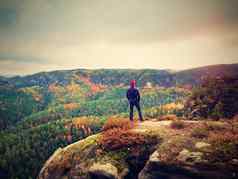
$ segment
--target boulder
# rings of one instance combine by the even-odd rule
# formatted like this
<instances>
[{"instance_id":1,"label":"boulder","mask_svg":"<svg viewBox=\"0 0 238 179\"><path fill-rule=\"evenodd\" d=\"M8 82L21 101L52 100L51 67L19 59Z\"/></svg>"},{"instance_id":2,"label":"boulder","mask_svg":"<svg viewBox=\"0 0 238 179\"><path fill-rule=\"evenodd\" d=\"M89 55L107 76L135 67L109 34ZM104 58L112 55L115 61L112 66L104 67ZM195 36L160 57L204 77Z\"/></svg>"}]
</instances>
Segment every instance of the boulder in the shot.
<instances>
[{"instance_id":1,"label":"boulder","mask_svg":"<svg viewBox=\"0 0 238 179\"><path fill-rule=\"evenodd\" d=\"M211 145L211 144L203 142L198 142L195 144L195 148L196 148L201 150L206 149L212 146Z\"/></svg>"},{"instance_id":2,"label":"boulder","mask_svg":"<svg viewBox=\"0 0 238 179\"><path fill-rule=\"evenodd\" d=\"M73 176L69 173L74 173L75 171L75 164L77 167L77 161L84 161L89 158L93 158L95 155L95 150L97 147L97 141L100 135L96 134L89 137L83 140L71 144L64 148L59 148L46 162L40 172L38 176L38 179L60 179L67 178L67 175ZM82 167L80 172L78 169L77 172L86 173L86 167Z\"/></svg>"},{"instance_id":3,"label":"boulder","mask_svg":"<svg viewBox=\"0 0 238 179\"><path fill-rule=\"evenodd\" d=\"M233 165L238 166L238 159L232 159L230 163Z\"/></svg>"},{"instance_id":4,"label":"boulder","mask_svg":"<svg viewBox=\"0 0 238 179\"><path fill-rule=\"evenodd\" d=\"M200 163L204 160L202 160L203 154L202 152L190 152L189 150L185 149L183 149L176 158L179 161L185 163L194 164L196 163Z\"/></svg>"},{"instance_id":5,"label":"boulder","mask_svg":"<svg viewBox=\"0 0 238 179\"><path fill-rule=\"evenodd\" d=\"M195 163L195 162L200 161L198 162L203 161L202 158L203 154L200 152L191 152L186 149L184 149L179 153L178 158L184 162L179 161L178 163L171 163L168 161L163 161L159 159L159 152L155 151L150 157L145 166L139 174L138 178L141 179L202 179L211 179L209 178L218 179L231 179L232 177L231 173L222 171L217 171L217 169L216 168L212 168L207 170L204 170L198 167Z\"/></svg>"},{"instance_id":6,"label":"boulder","mask_svg":"<svg viewBox=\"0 0 238 179\"><path fill-rule=\"evenodd\" d=\"M194 174L190 171L189 170L179 166L172 164L160 161L158 151L155 151L150 157L142 171L139 173L138 178L139 179L155 179L159 178L164 179L188 179L197 178L196 173Z\"/></svg>"},{"instance_id":7,"label":"boulder","mask_svg":"<svg viewBox=\"0 0 238 179\"><path fill-rule=\"evenodd\" d=\"M89 177L92 179L117 179L119 178L118 173L118 169L110 163L103 164L99 163L94 163L89 169Z\"/></svg>"},{"instance_id":8,"label":"boulder","mask_svg":"<svg viewBox=\"0 0 238 179\"><path fill-rule=\"evenodd\" d=\"M152 153L149 159L150 162L159 162L159 155L158 151L154 151L156 152Z\"/></svg>"}]
</instances>

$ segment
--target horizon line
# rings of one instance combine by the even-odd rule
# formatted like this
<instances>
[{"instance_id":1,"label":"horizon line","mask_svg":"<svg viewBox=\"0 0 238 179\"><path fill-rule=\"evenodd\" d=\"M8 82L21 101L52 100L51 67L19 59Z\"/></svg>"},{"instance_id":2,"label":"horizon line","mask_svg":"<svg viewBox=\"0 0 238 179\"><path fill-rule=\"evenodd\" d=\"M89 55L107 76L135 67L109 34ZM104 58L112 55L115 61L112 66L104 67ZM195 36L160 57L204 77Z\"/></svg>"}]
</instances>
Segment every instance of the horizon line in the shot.
<instances>
[{"instance_id":1,"label":"horizon line","mask_svg":"<svg viewBox=\"0 0 238 179\"><path fill-rule=\"evenodd\" d=\"M204 68L213 66L230 65L238 65L238 63L220 63L222 64L217 64L203 65L195 67L179 69L163 68L152 68L148 67L144 68L122 68L124 67L112 68L103 67L95 68L84 68L86 67L80 68L71 68L67 69L45 70L31 73L27 74L2 74L0 71L0 77L10 78L15 77L24 77L33 75L43 73L47 73L63 71L68 71L85 70L120 70L153 70L164 71L179 72L183 71L196 69L200 68Z\"/></svg>"}]
</instances>

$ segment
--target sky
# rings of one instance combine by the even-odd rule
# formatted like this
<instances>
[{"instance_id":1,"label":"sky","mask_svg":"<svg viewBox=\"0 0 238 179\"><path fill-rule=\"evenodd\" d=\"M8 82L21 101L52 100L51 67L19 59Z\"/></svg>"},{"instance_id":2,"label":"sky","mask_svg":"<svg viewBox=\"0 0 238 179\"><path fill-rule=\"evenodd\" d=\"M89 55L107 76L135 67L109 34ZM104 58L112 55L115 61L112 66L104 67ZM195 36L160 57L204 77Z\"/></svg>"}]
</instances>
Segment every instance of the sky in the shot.
<instances>
[{"instance_id":1,"label":"sky","mask_svg":"<svg viewBox=\"0 0 238 179\"><path fill-rule=\"evenodd\" d=\"M136 68L171 69L178 70L216 64L223 64L238 63L238 0L232 0L114 0L0 0L0 75L22 75L45 71L67 69L88 68L92 69L97 68Z\"/></svg>"}]
</instances>

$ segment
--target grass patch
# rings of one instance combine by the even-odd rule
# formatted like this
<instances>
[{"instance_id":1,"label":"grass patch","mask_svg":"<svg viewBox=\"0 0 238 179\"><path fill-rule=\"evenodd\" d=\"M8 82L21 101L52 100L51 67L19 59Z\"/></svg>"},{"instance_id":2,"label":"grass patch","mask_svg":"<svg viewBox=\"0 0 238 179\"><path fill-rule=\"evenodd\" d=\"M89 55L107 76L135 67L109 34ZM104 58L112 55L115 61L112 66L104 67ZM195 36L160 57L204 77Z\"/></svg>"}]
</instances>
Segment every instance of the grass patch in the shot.
<instances>
[{"instance_id":1,"label":"grass patch","mask_svg":"<svg viewBox=\"0 0 238 179\"><path fill-rule=\"evenodd\" d=\"M128 148L132 147L133 148L139 145L149 145L157 142L157 137L155 136L139 133L132 131L133 126L132 126L130 121L126 119L120 118L111 118L104 124L103 129L102 136L100 139L99 143L103 149L109 151L114 150L118 150L124 148Z\"/></svg>"},{"instance_id":2,"label":"grass patch","mask_svg":"<svg viewBox=\"0 0 238 179\"><path fill-rule=\"evenodd\" d=\"M186 126L184 121L178 120L174 120L176 121L172 121L170 125L171 128L174 129L184 129Z\"/></svg>"},{"instance_id":3,"label":"grass patch","mask_svg":"<svg viewBox=\"0 0 238 179\"><path fill-rule=\"evenodd\" d=\"M191 132L191 137L200 138L198 139L207 138L209 134L209 133L208 129L204 127L196 127L198 128L194 128Z\"/></svg>"},{"instance_id":4,"label":"grass patch","mask_svg":"<svg viewBox=\"0 0 238 179\"><path fill-rule=\"evenodd\" d=\"M208 139L209 143L211 143L213 147L213 151L211 156L210 157L211 160L215 162L220 162L229 161L233 159L237 159L238 157L238 135L237 133L235 134L230 131L227 131L223 133L214 133L210 134Z\"/></svg>"},{"instance_id":5,"label":"grass patch","mask_svg":"<svg viewBox=\"0 0 238 179\"><path fill-rule=\"evenodd\" d=\"M226 130L226 127L224 123L220 122L209 121L205 123L205 128L206 126L207 130L212 131L222 131Z\"/></svg>"}]
</instances>

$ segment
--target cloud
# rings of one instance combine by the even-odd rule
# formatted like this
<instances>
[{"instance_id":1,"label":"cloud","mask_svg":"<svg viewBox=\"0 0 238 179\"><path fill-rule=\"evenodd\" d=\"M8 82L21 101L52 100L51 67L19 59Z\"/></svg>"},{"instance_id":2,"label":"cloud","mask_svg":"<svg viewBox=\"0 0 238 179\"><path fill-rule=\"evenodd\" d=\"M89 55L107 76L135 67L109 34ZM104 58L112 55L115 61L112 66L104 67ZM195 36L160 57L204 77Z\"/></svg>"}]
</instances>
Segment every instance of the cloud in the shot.
<instances>
[{"instance_id":1,"label":"cloud","mask_svg":"<svg viewBox=\"0 0 238 179\"><path fill-rule=\"evenodd\" d=\"M12 25L15 25L16 21L16 11L13 9L4 8L0 8L0 28L6 28Z\"/></svg>"},{"instance_id":2,"label":"cloud","mask_svg":"<svg viewBox=\"0 0 238 179\"><path fill-rule=\"evenodd\" d=\"M15 34L22 34L20 35L14 35L14 38L22 40L32 39L41 40L50 40L63 43L94 43L98 41L108 41L111 43L147 43L168 40L187 39L208 29L211 33L224 28L232 28L233 24L238 24L238 14L236 10L238 6L237 0L208 0L204 1L190 0L175 0L171 1L157 0L150 0L146 1L138 0L126 0L122 2L117 0L71 0L67 1L57 0L45 0L39 1L25 0L20 2L16 0L11 3L5 3L5 7L15 9L18 17L15 30Z\"/></svg>"},{"instance_id":3,"label":"cloud","mask_svg":"<svg viewBox=\"0 0 238 179\"><path fill-rule=\"evenodd\" d=\"M0 30L0 59L0 63L4 62L6 66L11 64L17 68L22 64L30 68L28 72L35 70L74 68L81 67L93 68L100 67L115 67L141 68L145 67L158 68L176 68L178 69L225 62L229 63L236 62L238 55L238 0L208 0L204 1L190 0L172 0L168 1L160 0L125 0L121 1L115 0L43 0L39 1L27 0L2 0L0 3L0 25L5 28Z\"/></svg>"},{"instance_id":4,"label":"cloud","mask_svg":"<svg viewBox=\"0 0 238 179\"><path fill-rule=\"evenodd\" d=\"M11 62L9 63L22 64L44 64L49 63L49 61L45 59L34 57L36 56L24 56L17 54L0 54L0 64L3 63L7 63Z\"/></svg>"}]
</instances>

